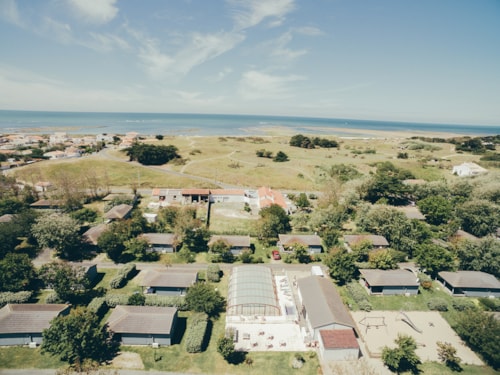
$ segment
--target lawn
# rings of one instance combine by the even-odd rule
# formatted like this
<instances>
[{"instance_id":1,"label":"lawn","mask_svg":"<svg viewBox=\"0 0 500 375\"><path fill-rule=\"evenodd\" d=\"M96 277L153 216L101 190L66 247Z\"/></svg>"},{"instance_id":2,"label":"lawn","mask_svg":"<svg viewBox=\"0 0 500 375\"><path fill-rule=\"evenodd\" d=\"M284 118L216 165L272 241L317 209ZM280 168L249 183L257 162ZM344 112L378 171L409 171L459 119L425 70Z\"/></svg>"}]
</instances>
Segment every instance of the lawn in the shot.
<instances>
[{"instance_id":1,"label":"lawn","mask_svg":"<svg viewBox=\"0 0 500 375\"><path fill-rule=\"evenodd\" d=\"M50 369L60 368L66 364L60 361L56 358L48 354L42 354L40 347L34 349L16 346L14 347L0 347L0 368L21 369L31 368Z\"/></svg>"},{"instance_id":2,"label":"lawn","mask_svg":"<svg viewBox=\"0 0 500 375\"><path fill-rule=\"evenodd\" d=\"M204 374L266 374L287 375L293 372L299 374L317 374L319 365L317 357L311 358L304 354L306 361L303 368L299 370L293 370L291 364L295 353L291 352L258 352L247 354L253 361L253 364L250 366L243 363L238 365L228 364L216 350L216 343L218 338L224 334L224 328L225 314L222 314L219 319L214 322L208 347L204 352L196 354L190 354L185 351L185 347L184 340L179 344L174 345L157 349L153 349L150 347L123 347L121 351L128 351L135 352L140 354L146 370L181 372Z\"/></svg>"}]
</instances>

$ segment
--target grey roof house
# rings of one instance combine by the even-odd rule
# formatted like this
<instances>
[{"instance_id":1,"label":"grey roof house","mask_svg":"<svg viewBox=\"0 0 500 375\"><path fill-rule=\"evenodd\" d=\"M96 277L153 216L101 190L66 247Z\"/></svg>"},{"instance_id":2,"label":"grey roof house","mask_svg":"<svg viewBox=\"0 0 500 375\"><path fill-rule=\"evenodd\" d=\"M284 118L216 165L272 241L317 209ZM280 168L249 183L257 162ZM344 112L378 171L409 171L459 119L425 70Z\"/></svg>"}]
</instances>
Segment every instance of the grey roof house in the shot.
<instances>
[{"instance_id":1,"label":"grey roof house","mask_svg":"<svg viewBox=\"0 0 500 375\"><path fill-rule=\"evenodd\" d=\"M455 296L487 297L500 297L500 281L493 275L478 271L461 271L453 272L443 271L438 273L438 279L451 294Z\"/></svg>"},{"instance_id":2,"label":"grey roof house","mask_svg":"<svg viewBox=\"0 0 500 375\"><path fill-rule=\"evenodd\" d=\"M151 294L155 293L158 295L170 295L174 296L185 295L188 288L198 281L197 271L181 269L175 270L177 269L168 268L170 269L141 271L146 273L142 277L142 281L140 281L140 285L145 288L146 293Z\"/></svg>"},{"instance_id":3,"label":"grey roof house","mask_svg":"<svg viewBox=\"0 0 500 375\"><path fill-rule=\"evenodd\" d=\"M115 333L115 338L125 345L161 345L168 346L172 344L172 338L174 334L177 320L177 309L173 307L141 306L126 306L118 305L113 310L107 321L110 330Z\"/></svg>"},{"instance_id":4,"label":"grey roof house","mask_svg":"<svg viewBox=\"0 0 500 375\"><path fill-rule=\"evenodd\" d=\"M92 245L97 246L99 237L107 230L108 226L107 224L98 224L98 225L91 227L85 232L82 234L84 241Z\"/></svg>"},{"instance_id":5,"label":"grey roof house","mask_svg":"<svg viewBox=\"0 0 500 375\"><path fill-rule=\"evenodd\" d=\"M174 253L174 248L176 244L176 235L171 233L143 233L140 237L147 240L150 245L150 251L155 251L163 253Z\"/></svg>"},{"instance_id":6,"label":"grey roof house","mask_svg":"<svg viewBox=\"0 0 500 375\"><path fill-rule=\"evenodd\" d=\"M299 309L305 319L311 340L319 340L320 330L342 329L352 329L356 330L356 325L344 304L340 295L332 283L331 279L317 276L309 276L309 277L298 279Z\"/></svg>"},{"instance_id":7,"label":"grey roof house","mask_svg":"<svg viewBox=\"0 0 500 375\"><path fill-rule=\"evenodd\" d=\"M42 331L50 327L50 322L55 318L62 315L68 315L71 306L63 304L8 304L0 310L0 346L25 345L40 345L42 342Z\"/></svg>"},{"instance_id":8,"label":"grey roof house","mask_svg":"<svg viewBox=\"0 0 500 375\"><path fill-rule=\"evenodd\" d=\"M112 220L120 220L128 218L133 208L133 206L126 204L121 204L111 208L108 212L105 213L104 218L111 221Z\"/></svg>"},{"instance_id":9,"label":"grey roof house","mask_svg":"<svg viewBox=\"0 0 500 375\"><path fill-rule=\"evenodd\" d=\"M285 252L290 251L289 249L293 248L294 244L300 244L306 246L308 251L310 254L322 252L322 242L320 237L316 234L312 235L293 235L279 234L279 240L277 244L280 250Z\"/></svg>"},{"instance_id":10,"label":"grey roof house","mask_svg":"<svg viewBox=\"0 0 500 375\"><path fill-rule=\"evenodd\" d=\"M213 235L210 240L208 244L209 246L214 243L220 240L224 241L230 246L230 250L233 255L239 255L242 251L249 250L251 245L250 240L250 236L246 235L247 236L237 235Z\"/></svg>"},{"instance_id":11,"label":"grey roof house","mask_svg":"<svg viewBox=\"0 0 500 375\"><path fill-rule=\"evenodd\" d=\"M364 285L368 290L370 294L393 295L417 295L419 288L419 281L413 272L403 269L386 270L374 269L360 269L361 278L364 282Z\"/></svg>"},{"instance_id":12,"label":"grey roof house","mask_svg":"<svg viewBox=\"0 0 500 375\"><path fill-rule=\"evenodd\" d=\"M389 243L384 236L367 234L369 235L356 234L358 235L344 235L344 243L348 250L351 250L351 247L356 245L364 241L368 241L372 243L373 247L378 249L385 248L389 247Z\"/></svg>"}]
</instances>

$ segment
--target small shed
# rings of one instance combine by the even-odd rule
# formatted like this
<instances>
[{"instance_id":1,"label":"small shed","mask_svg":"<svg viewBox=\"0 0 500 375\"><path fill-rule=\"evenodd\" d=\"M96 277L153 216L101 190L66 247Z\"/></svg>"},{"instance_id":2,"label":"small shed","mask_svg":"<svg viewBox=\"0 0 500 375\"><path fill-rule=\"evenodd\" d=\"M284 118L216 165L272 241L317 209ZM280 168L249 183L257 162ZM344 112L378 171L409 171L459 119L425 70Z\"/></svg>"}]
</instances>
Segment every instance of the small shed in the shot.
<instances>
[{"instance_id":1,"label":"small shed","mask_svg":"<svg viewBox=\"0 0 500 375\"><path fill-rule=\"evenodd\" d=\"M360 354L360 347L353 329L333 329L331 330L320 330L319 341L320 354L324 362L325 361L334 361L357 360Z\"/></svg>"},{"instance_id":2,"label":"small shed","mask_svg":"<svg viewBox=\"0 0 500 375\"><path fill-rule=\"evenodd\" d=\"M322 251L322 242L320 237L316 234L310 235L293 235L279 234L279 240L277 244L281 251L287 252L293 250L294 245L298 244L306 246L307 249L310 254L321 253Z\"/></svg>"},{"instance_id":3,"label":"small shed","mask_svg":"<svg viewBox=\"0 0 500 375\"><path fill-rule=\"evenodd\" d=\"M113 310L111 314L107 320L110 330L115 333L115 337L124 345L151 345L156 344L166 346L172 345L172 338L175 332L177 320L177 309L173 307L141 306L126 306L118 305Z\"/></svg>"},{"instance_id":4,"label":"small shed","mask_svg":"<svg viewBox=\"0 0 500 375\"><path fill-rule=\"evenodd\" d=\"M143 233L140 237L148 241L150 245L150 251L154 251L164 253L173 253L175 248L176 240L176 235L172 233Z\"/></svg>"},{"instance_id":5,"label":"small shed","mask_svg":"<svg viewBox=\"0 0 500 375\"><path fill-rule=\"evenodd\" d=\"M63 304L6 304L0 311L0 346L26 345L34 343L40 345L43 339L42 334L43 330L49 328L52 320L59 316L69 314L70 306Z\"/></svg>"},{"instance_id":6,"label":"small shed","mask_svg":"<svg viewBox=\"0 0 500 375\"><path fill-rule=\"evenodd\" d=\"M457 166L453 166L452 173L460 177L470 177L475 176L486 173L489 171L475 163L469 162L465 162Z\"/></svg>"},{"instance_id":7,"label":"small shed","mask_svg":"<svg viewBox=\"0 0 500 375\"><path fill-rule=\"evenodd\" d=\"M438 273L438 279L450 293L454 296L485 297L500 297L500 281L493 275L484 272L476 271L461 271L453 272L443 271Z\"/></svg>"},{"instance_id":8,"label":"small shed","mask_svg":"<svg viewBox=\"0 0 500 375\"><path fill-rule=\"evenodd\" d=\"M250 249L251 244L250 240L250 236L246 235L247 236L241 235L213 235L210 240L208 244L210 247L214 243L220 240L224 241L230 246L230 250L232 254L237 256L242 252Z\"/></svg>"},{"instance_id":9,"label":"small shed","mask_svg":"<svg viewBox=\"0 0 500 375\"><path fill-rule=\"evenodd\" d=\"M189 287L196 283L198 279L197 271L182 269L174 269L170 268L168 269L140 271L145 273L142 279L141 286L143 286L148 294L166 295L175 296L181 296L185 295Z\"/></svg>"},{"instance_id":10,"label":"small shed","mask_svg":"<svg viewBox=\"0 0 500 375\"><path fill-rule=\"evenodd\" d=\"M365 287L369 290L370 294L393 295L418 295L419 281L413 272L403 269L388 270L370 269L360 269L361 277L364 282Z\"/></svg>"}]
</instances>

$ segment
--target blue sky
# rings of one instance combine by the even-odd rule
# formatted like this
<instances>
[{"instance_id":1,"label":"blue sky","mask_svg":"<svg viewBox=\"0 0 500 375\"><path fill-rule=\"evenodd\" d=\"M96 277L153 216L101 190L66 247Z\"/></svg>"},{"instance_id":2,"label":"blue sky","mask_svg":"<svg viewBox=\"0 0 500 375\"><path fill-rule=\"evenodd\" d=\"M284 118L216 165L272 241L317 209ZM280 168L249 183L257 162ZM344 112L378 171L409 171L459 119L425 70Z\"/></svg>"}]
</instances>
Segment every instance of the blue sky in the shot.
<instances>
[{"instance_id":1,"label":"blue sky","mask_svg":"<svg viewBox=\"0 0 500 375\"><path fill-rule=\"evenodd\" d=\"M500 125L500 0L364 0L39 0L0 0L0 109L40 110L260 114L447 123Z\"/></svg>"}]
</instances>

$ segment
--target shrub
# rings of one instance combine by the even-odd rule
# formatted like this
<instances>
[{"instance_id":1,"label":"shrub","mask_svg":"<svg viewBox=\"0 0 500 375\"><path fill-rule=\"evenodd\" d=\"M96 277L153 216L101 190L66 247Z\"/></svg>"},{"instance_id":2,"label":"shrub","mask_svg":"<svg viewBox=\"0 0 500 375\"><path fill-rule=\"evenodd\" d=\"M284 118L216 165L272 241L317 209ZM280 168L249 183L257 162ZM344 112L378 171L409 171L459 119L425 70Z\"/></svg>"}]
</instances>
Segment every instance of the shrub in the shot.
<instances>
[{"instance_id":1,"label":"shrub","mask_svg":"<svg viewBox=\"0 0 500 375\"><path fill-rule=\"evenodd\" d=\"M126 285L127 281L136 274L136 265L132 263L128 263L121 268L118 273L117 276L110 281L110 287L113 289L117 289L121 288Z\"/></svg>"},{"instance_id":2,"label":"shrub","mask_svg":"<svg viewBox=\"0 0 500 375\"><path fill-rule=\"evenodd\" d=\"M497 312L500 311L500 299L494 298L495 299L485 298L479 298L480 305L481 304L484 308L485 310L489 311L493 311Z\"/></svg>"},{"instance_id":3,"label":"shrub","mask_svg":"<svg viewBox=\"0 0 500 375\"><path fill-rule=\"evenodd\" d=\"M476 305L475 306L474 302L468 299L460 299L454 298L452 301L452 305L455 310L459 311L463 311L469 309L475 309Z\"/></svg>"},{"instance_id":4,"label":"shrub","mask_svg":"<svg viewBox=\"0 0 500 375\"><path fill-rule=\"evenodd\" d=\"M146 298L144 304L146 306L174 307L175 307L179 310L184 311L188 309L187 304L184 297L178 296L166 296L146 295Z\"/></svg>"},{"instance_id":5,"label":"shrub","mask_svg":"<svg viewBox=\"0 0 500 375\"><path fill-rule=\"evenodd\" d=\"M7 304L18 304L25 303L29 301L32 295L32 291L23 291L19 292L15 292L17 293L10 292L6 292L0 293L0 307L2 307Z\"/></svg>"},{"instance_id":6,"label":"shrub","mask_svg":"<svg viewBox=\"0 0 500 375\"><path fill-rule=\"evenodd\" d=\"M97 315L101 317L108 311L108 306L106 302L106 298L104 297L94 297L87 307Z\"/></svg>"},{"instance_id":7,"label":"shrub","mask_svg":"<svg viewBox=\"0 0 500 375\"><path fill-rule=\"evenodd\" d=\"M441 298L433 298L429 300L427 304L429 309L431 310L440 311L448 311L448 303L445 299Z\"/></svg>"},{"instance_id":8,"label":"shrub","mask_svg":"<svg viewBox=\"0 0 500 375\"><path fill-rule=\"evenodd\" d=\"M368 311L372 311L372 306L370 302L368 301L368 297L366 292L360 284L354 281L349 283L346 286L348 291L358 306L360 310Z\"/></svg>"},{"instance_id":9,"label":"shrub","mask_svg":"<svg viewBox=\"0 0 500 375\"><path fill-rule=\"evenodd\" d=\"M186 351L189 353L198 353L204 350L204 344L206 341L206 336L208 324L208 316L203 313L194 314L190 319L188 327L186 333Z\"/></svg>"},{"instance_id":10,"label":"shrub","mask_svg":"<svg viewBox=\"0 0 500 375\"><path fill-rule=\"evenodd\" d=\"M117 306L118 305L126 305L128 301L128 296L124 294L107 294L105 297L106 304L110 307L112 308Z\"/></svg>"},{"instance_id":11,"label":"shrub","mask_svg":"<svg viewBox=\"0 0 500 375\"><path fill-rule=\"evenodd\" d=\"M207 280L211 282L218 282L220 281L221 271L219 265L215 264L212 264L208 265L206 273Z\"/></svg>"},{"instance_id":12,"label":"shrub","mask_svg":"<svg viewBox=\"0 0 500 375\"><path fill-rule=\"evenodd\" d=\"M59 296L56 292L52 292L46 296L45 301L46 304L56 304L61 303L63 302Z\"/></svg>"}]
</instances>

